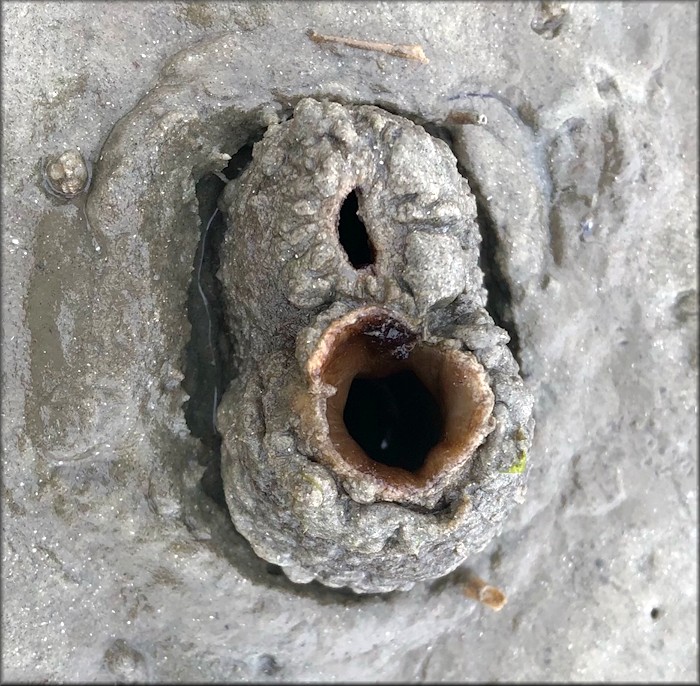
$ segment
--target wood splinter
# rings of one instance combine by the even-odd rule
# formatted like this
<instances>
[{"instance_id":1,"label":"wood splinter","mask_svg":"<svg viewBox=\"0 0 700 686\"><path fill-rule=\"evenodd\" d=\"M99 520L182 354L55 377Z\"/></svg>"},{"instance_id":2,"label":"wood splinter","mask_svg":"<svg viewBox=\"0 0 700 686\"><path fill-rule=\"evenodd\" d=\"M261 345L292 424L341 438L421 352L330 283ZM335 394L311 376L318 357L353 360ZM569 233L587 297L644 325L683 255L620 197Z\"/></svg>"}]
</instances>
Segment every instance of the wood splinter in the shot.
<instances>
[{"instance_id":1,"label":"wood splinter","mask_svg":"<svg viewBox=\"0 0 700 686\"><path fill-rule=\"evenodd\" d=\"M446 118L447 123L462 125L473 125L484 126L489 123L486 114L469 111L452 111Z\"/></svg>"},{"instance_id":2,"label":"wood splinter","mask_svg":"<svg viewBox=\"0 0 700 686\"><path fill-rule=\"evenodd\" d=\"M467 579L463 591L466 597L476 600L495 611L500 611L507 602L507 598L503 591L496 587L489 584L470 570L467 573Z\"/></svg>"},{"instance_id":3,"label":"wood splinter","mask_svg":"<svg viewBox=\"0 0 700 686\"><path fill-rule=\"evenodd\" d=\"M429 61L420 45L402 44L394 44L371 41L328 35L323 35L311 29L307 33L308 37L313 41L317 43L330 43L344 45L360 49L369 50L385 53L390 55L407 59L412 59L427 64Z\"/></svg>"}]
</instances>

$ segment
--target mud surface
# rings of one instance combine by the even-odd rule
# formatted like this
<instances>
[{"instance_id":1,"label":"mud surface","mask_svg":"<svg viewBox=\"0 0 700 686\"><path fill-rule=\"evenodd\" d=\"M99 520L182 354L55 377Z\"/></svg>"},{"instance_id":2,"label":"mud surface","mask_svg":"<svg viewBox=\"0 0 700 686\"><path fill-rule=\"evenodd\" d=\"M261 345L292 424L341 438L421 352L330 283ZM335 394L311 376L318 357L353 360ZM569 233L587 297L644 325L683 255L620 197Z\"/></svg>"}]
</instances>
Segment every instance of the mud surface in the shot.
<instances>
[{"instance_id":1,"label":"mud surface","mask_svg":"<svg viewBox=\"0 0 700 686\"><path fill-rule=\"evenodd\" d=\"M2 272L3 604L2 677L12 681L437 680L697 680L697 174L697 9L691 4L501 3L110 3L29 3L3 3L3 266ZM221 314L197 301L216 303L215 252L201 252L201 238L221 241L220 228L207 233L218 171L229 178L238 172L228 159L307 95L377 105L412 118L452 147L476 197L489 312L511 335L510 345L534 398L537 428L527 463L528 493L490 545L466 564L508 594L508 604L498 614L463 597L461 571L406 592L361 597L312 584L296 585L258 558L232 525L215 483L217 438L208 422L207 332L190 326ZM88 196L55 198L43 188L42 163L76 146L94 167ZM367 50L312 42L308 28L328 34L423 46L428 64Z\"/></svg>"}]
</instances>

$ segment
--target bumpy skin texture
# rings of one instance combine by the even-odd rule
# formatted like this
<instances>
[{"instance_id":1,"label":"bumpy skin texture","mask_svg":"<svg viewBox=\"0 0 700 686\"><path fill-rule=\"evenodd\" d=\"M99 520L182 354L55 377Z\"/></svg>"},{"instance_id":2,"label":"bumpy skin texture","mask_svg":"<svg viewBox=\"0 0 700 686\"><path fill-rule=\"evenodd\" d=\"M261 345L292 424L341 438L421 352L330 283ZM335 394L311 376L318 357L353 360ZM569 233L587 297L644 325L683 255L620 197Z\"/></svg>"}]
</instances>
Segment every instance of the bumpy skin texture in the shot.
<instances>
[{"instance_id":1,"label":"bumpy skin texture","mask_svg":"<svg viewBox=\"0 0 700 686\"><path fill-rule=\"evenodd\" d=\"M489 542L514 504L522 499L526 478L520 466L532 440L532 399L518 375L518 367L506 345L508 335L488 316L478 261L480 241L474 199L449 147L406 119L372 106L349 106L307 99L300 101L291 120L271 126L254 149L253 163L239 179L230 183L221 199L229 224L220 270L240 371L221 402L217 423L222 436L222 472L227 502L236 527L249 540L258 555L282 567L291 580L304 583L315 579L329 586L347 586L360 593L407 589L417 582L446 574ZM319 452L319 435L328 430L304 401L313 395L306 370L325 331L347 313L377 305L418 331L421 343L474 355L485 372L494 402L486 439L462 466L442 482L407 498L386 499L373 481L336 472ZM354 269L338 239L338 216L342 202L354 188L359 192L359 212L376 254L371 269Z\"/></svg>"}]
</instances>

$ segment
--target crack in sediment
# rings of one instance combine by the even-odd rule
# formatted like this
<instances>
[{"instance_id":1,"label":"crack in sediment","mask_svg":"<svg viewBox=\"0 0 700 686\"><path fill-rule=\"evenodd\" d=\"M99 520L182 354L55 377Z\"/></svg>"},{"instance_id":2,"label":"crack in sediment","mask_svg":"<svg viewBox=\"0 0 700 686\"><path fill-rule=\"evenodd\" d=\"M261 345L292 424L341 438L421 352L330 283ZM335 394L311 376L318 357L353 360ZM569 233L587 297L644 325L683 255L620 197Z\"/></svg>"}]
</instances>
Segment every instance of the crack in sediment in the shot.
<instances>
[{"instance_id":1,"label":"crack in sediment","mask_svg":"<svg viewBox=\"0 0 700 686\"><path fill-rule=\"evenodd\" d=\"M484 286L487 291L487 297L486 308L496 325L505 330L509 335L510 339L506 344L516 360L521 367L520 345L519 334L514 320L512 308L513 298L510 288L499 259L502 249L484 198L474 183L470 180L472 192L476 198L477 214L477 222L482 239L480 251L479 265L484 275Z\"/></svg>"},{"instance_id":2,"label":"crack in sediment","mask_svg":"<svg viewBox=\"0 0 700 686\"><path fill-rule=\"evenodd\" d=\"M218 265L218 249L223 239L225 224L219 210L213 207L224 183L215 177L207 176L198 182L197 191L202 222L201 238L196 251L192 279L188 289L188 316L191 326L191 336L186 348L185 380L183 384L190 397L185 406L185 417L191 432L210 448L217 450L219 442L214 420L217 402L222 389L218 387L228 381L221 378L221 357L218 344L224 324L219 294L220 287L215 276Z\"/></svg>"},{"instance_id":3,"label":"crack in sediment","mask_svg":"<svg viewBox=\"0 0 700 686\"><path fill-rule=\"evenodd\" d=\"M217 367L218 353L214 346L212 331L213 329L212 313L209 305L209 301L202 287L202 270L204 262L204 256L206 249L206 243L212 223L219 212L218 207L211 216L203 233L200 249L200 257L197 271L196 282L197 288L201 298L206 315L207 325L207 339L210 352L210 364L215 368ZM212 426L215 427L215 418L216 408L218 404L218 390L216 382L213 388L212 415Z\"/></svg>"}]
</instances>

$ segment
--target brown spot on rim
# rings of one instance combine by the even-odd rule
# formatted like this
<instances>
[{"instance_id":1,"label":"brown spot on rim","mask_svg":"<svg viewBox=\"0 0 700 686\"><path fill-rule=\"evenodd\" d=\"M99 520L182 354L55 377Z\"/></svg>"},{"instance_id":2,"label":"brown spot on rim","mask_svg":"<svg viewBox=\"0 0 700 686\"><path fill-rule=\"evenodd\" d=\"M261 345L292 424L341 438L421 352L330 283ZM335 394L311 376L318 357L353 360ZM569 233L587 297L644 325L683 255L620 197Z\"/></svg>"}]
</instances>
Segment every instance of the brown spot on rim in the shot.
<instances>
[{"instance_id":1,"label":"brown spot on rim","mask_svg":"<svg viewBox=\"0 0 700 686\"><path fill-rule=\"evenodd\" d=\"M423 342L409 324L384 308L371 306L354 310L335 321L324 332L307 364L308 383L317 405L314 441L318 457L341 477L372 482L378 500L410 502L438 489L457 471L463 468L494 426L492 415L494 396L488 384L485 371L472 354L447 347ZM383 378L405 370L412 371L437 402L442 416L441 439L428 453L420 467L414 471L384 464L371 458L350 434L342 417L352 382L358 375L367 378Z\"/></svg>"}]
</instances>

